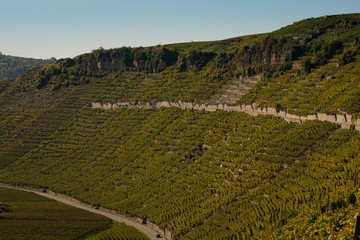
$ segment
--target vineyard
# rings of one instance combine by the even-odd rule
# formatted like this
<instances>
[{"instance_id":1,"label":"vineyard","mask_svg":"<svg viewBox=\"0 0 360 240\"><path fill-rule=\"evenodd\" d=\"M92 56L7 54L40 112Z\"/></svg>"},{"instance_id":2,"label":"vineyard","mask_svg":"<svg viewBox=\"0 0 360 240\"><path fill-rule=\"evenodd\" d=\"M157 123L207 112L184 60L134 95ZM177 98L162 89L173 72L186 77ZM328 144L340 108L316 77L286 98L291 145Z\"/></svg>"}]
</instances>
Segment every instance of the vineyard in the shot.
<instances>
[{"instance_id":1,"label":"vineyard","mask_svg":"<svg viewBox=\"0 0 360 240\"><path fill-rule=\"evenodd\" d=\"M5 208L0 213L0 239L6 240L41 239L75 239L80 238L92 232L102 231L111 225L111 221L104 217L62 204L39 196L35 194L11 189L0 188L0 201Z\"/></svg>"},{"instance_id":2,"label":"vineyard","mask_svg":"<svg viewBox=\"0 0 360 240\"><path fill-rule=\"evenodd\" d=\"M219 100L227 87L241 77L261 76L255 86L238 99L237 103L273 108L278 111L301 115L320 113L327 114L351 114L355 122L359 115L359 42L360 16L354 14L304 20L272 33L235 38L216 42L177 44L134 49L126 48L106 50L101 49L70 59L61 60L54 64L33 69L15 80L0 81L0 182L46 188L68 195L94 206L114 209L125 215L138 217L170 232L173 239L295 239L309 237L313 239L352 239L353 218L359 206L360 133L352 127L345 129L327 121L309 120L299 124L269 115L251 116L242 112L217 110L212 112L172 107L148 109L134 108L103 109L90 107L91 103L107 104L122 102L142 103L171 102L181 101L195 104L222 104ZM88 237L92 239L114 239L119 230L132 231L122 225L114 225L105 231ZM145 239L138 234L134 239Z\"/></svg>"},{"instance_id":3,"label":"vineyard","mask_svg":"<svg viewBox=\"0 0 360 240\"><path fill-rule=\"evenodd\" d=\"M65 193L92 204L120 210L124 214L129 213L149 220L169 229L175 229L174 235L198 239L225 236L255 236L270 232L291 215L296 216L306 209L321 209L321 203L339 189L354 186L358 159L356 152L360 139L358 131L340 130L328 122L308 121L301 125L291 124L270 116L253 117L240 113L190 111L173 108L152 110L126 109L111 111L84 108L76 111L70 109L59 114L47 127L41 129L41 138L30 137L24 141L19 149L12 148L17 155L3 155L4 162L15 162L0 171L0 179L14 184L24 183L35 186L48 186L55 191ZM224 227L218 236L215 226ZM222 224L232 223L228 229ZM240 214L241 222L237 220Z\"/></svg>"},{"instance_id":4,"label":"vineyard","mask_svg":"<svg viewBox=\"0 0 360 240\"><path fill-rule=\"evenodd\" d=\"M359 81L360 67L359 69L360 58L358 56L352 60L353 62L343 66L333 67L341 62L341 54L331 59L332 62L317 69L313 69L311 74L305 75L298 74L298 70L292 70L280 76L275 77L263 78L254 88L250 90L248 95L242 97L238 102L241 103L256 103L260 106L271 106L275 107L277 105L281 108L286 109L290 112L303 115L321 112L333 113L345 111L354 114L358 117L359 109L358 110Z\"/></svg>"},{"instance_id":5,"label":"vineyard","mask_svg":"<svg viewBox=\"0 0 360 240\"><path fill-rule=\"evenodd\" d=\"M133 227L127 225L123 223L118 224L114 225L109 229L107 230L95 235L88 238L85 239L87 240L137 240L148 240L148 238L144 235L139 232Z\"/></svg>"}]
</instances>

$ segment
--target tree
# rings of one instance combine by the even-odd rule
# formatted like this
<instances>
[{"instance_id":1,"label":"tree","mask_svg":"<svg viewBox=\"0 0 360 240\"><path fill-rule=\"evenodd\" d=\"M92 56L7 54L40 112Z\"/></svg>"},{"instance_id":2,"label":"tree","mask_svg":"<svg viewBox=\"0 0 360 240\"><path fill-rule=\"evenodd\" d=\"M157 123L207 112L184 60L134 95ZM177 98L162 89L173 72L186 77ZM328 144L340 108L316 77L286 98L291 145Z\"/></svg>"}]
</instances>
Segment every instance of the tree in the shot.
<instances>
[{"instance_id":1,"label":"tree","mask_svg":"<svg viewBox=\"0 0 360 240\"><path fill-rule=\"evenodd\" d=\"M308 57L304 59L302 63L303 68L306 73L310 73L311 71L312 65L310 57Z\"/></svg>"},{"instance_id":2,"label":"tree","mask_svg":"<svg viewBox=\"0 0 360 240\"><path fill-rule=\"evenodd\" d=\"M280 103L277 103L275 107L277 113L279 113L281 109L282 108Z\"/></svg>"}]
</instances>

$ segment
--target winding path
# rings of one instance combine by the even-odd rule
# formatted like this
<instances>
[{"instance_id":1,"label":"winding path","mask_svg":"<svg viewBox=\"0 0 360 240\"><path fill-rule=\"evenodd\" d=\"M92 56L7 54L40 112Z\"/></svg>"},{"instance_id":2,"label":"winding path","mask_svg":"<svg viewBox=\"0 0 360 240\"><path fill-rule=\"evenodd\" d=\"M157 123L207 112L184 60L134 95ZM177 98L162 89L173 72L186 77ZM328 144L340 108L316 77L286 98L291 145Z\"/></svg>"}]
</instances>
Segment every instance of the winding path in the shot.
<instances>
[{"instance_id":1,"label":"winding path","mask_svg":"<svg viewBox=\"0 0 360 240\"><path fill-rule=\"evenodd\" d=\"M25 191L34 193L44 197L49 198L68 205L85 210L91 212L102 215L118 222L123 222L128 225L132 226L139 230L148 236L148 237L153 240L157 240L161 239L155 236L159 233L155 231L144 225L114 214L103 211L100 209L96 209L89 205L82 203L81 202L77 200L79 202L75 202L72 200L63 198L61 194L59 195L53 195L57 193L50 192L52 193L43 192L40 190L26 187L22 187L14 186L7 184L1 184L0 182L0 187Z\"/></svg>"}]
</instances>

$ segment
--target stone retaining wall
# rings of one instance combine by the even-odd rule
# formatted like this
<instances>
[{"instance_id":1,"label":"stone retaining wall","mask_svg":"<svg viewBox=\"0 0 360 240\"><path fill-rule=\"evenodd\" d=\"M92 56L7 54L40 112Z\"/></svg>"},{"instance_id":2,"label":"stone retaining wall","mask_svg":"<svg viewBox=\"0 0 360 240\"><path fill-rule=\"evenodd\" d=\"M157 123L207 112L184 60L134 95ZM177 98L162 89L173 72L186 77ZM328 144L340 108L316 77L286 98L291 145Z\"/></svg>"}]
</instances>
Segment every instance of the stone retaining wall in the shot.
<instances>
[{"instance_id":1,"label":"stone retaining wall","mask_svg":"<svg viewBox=\"0 0 360 240\"><path fill-rule=\"evenodd\" d=\"M360 119L357 120L353 119L351 115L347 114L332 114L330 115L322 113L318 113L314 115L301 116L287 113L287 111L276 111L276 109L272 107L267 107L263 108L255 106L254 104L250 105L238 105L216 104L198 104L186 102L180 102L182 101L174 102L165 101L163 102L158 102L132 103L126 102L110 104L109 102L104 104L95 102L92 102L88 105L93 108L111 109L124 108L137 108L148 109L166 107L175 107L183 109L192 109L202 111L214 111L218 110L229 111L233 111L246 113L253 116L256 116L260 114L265 115L271 115L275 116L280 117L289 122L293 122L302 123L307 120L314 120L327 121L333 123L338 124L344 129L350 129L350 125L354 125L356 130L360 131Z\"/></svg>"}]
</instances>

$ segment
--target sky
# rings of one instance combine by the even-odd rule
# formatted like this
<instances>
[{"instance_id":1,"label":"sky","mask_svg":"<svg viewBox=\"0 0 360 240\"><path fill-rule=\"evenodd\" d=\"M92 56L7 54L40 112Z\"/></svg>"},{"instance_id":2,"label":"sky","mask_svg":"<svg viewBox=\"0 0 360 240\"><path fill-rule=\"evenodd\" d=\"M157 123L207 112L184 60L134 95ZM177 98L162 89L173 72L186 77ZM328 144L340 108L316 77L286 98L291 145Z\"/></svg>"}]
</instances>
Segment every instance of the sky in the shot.
<instances>
[{"instance_id":1,"label":"sky","mask_svg":"<svg viewBox=\"0 0 360 240\"><path fill-rule=\"evenodd\" d=\"M220 40L238 36L270 32L303 19L328 15L360 12L360 0L237 0L93 0L0 0L0 50L3 54L8 55L48 59L52 57L58 58L72 57L91 51L100 47L107 49L128 46L134 47L183 42Z\"/></svg>"}]
</instances>

